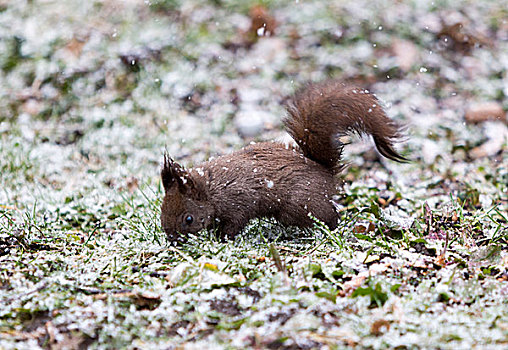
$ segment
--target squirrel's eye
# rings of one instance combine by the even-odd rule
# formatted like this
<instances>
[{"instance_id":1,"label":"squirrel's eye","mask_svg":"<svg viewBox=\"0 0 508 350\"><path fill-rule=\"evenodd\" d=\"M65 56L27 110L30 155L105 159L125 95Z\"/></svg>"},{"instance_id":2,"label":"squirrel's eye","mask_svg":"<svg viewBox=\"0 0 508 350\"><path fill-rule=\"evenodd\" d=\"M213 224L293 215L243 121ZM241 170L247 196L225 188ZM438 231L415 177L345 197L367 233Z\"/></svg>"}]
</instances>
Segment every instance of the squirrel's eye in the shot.
<instances>
[{"instance_id":1,"label":"squirrel's eye","mask_svg":"<svg viewBox=\"0 0 508 350\"><path fill-rule=\"evenodd\" d=\"M186 225L187 224L189 225L193 223L193 217L191 215L187 215L185 218Z\"/></svg>"}]
</instances>

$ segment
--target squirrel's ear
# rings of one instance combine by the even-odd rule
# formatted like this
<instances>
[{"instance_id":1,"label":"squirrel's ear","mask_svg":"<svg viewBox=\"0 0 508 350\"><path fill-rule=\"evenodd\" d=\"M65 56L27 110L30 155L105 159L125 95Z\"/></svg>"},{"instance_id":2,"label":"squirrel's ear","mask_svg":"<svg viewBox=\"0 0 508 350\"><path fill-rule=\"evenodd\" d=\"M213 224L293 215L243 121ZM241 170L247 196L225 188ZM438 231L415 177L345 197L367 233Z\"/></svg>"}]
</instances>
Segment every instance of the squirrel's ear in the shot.
<instances>
[{"instance_id":1,"label":"squirrel's ear","mask_svg":"<svg viewBox=\"0 0 508 350\"><path fill-rule=\"evenodd\" d=\"M192 181L187 172L184 168L177 163L165 152L163 166L161 172L161 177L164 188L167 193L170 190L176 185L181 193L184 193L192 187Z\"/></svg>"}]
</instances>

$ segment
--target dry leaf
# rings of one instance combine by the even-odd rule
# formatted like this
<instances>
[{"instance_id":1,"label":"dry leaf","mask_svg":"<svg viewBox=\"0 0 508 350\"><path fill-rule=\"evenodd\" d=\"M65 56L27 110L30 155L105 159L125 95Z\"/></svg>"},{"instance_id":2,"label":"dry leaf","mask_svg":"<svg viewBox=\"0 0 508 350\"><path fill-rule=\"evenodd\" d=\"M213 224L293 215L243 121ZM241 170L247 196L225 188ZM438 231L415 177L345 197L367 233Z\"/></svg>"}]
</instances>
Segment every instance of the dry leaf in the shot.
<instances>
[{"instance_id":1,"label":"dry leaf","mask_svg":"<svg viewBox=\"0 0 508 350\"><path fill-rule=\"evenodd\" d=\"M88 36L80 38L73 37L67 44L66 43L65 49L74 56L76 57L80 57L84 46L88 40Z\"/></svg>"},{"instance_id":2,"label":"dry leaf","mask_svg":"<svg viewBox=\"0 0 508 350\"><path fill-rule=\"evenodd\" d=\"M113 298L122 298L131 297L135 295L136 293L129 291L121 291L123 292L109 293L100 293L93 296L94 299L100 300L104 300L108 298L108 296L111 296Z\"/></svg>"},{"instance_id":3,"label":"dry leaf","mask_svg":"<svg viewBox=\"0 0 508 350\"><path fill-rule=\"evenodd\" d=\"M386 332L390 329L390 322L386 320L382 319L381 319L373 322L373 323L370 330L371 334L378 336L381 335Z\"/></svg>"},{"instance_id":4,"label":"dry leaf","mask_svg":"<svg viewBox=\"0 0 508 350\"><path fill-rule=\"evenodd\" d=\"M137 190L139 186L139 182L137 178L133 177L129 177L127 180L127 186L129 193L133 193Z\"/></svg>"},{"instance_id":5,"label":"dry leaf","mask_svg":"<svg viewBox=\"0 0 508 350\"><path fill-rule=\"evenodd\" d=\"M479 123L491 120L501 120L506 122L506 114L501 104L497 102L483 102L470 105L465 114L465 118L466 122L471 123Z\"/></svg>"},{"instance_id":6,"label":"dry leaf","mask_svg":"<svg viewBox=\"0 0 508 350\"><path fill-rule=\"evenodd\" d=\"M451 49L455 51L460 51L464 53L468 53L471 49L480 44L487 45L491 45L491 41L487 38L469 27L467 29L465 23L460 22L449 25L443 23L441 31L437 35L439 39L451 39Z\"/></svg>"},{"instance_id":7,"label":"dry leaf","mask_svg":"<svg viewBox=\"0 0 508 350\"><path fill-rule=\"evenodd\" d=\"M367 222L363 223L357 223L353 229L353 232L356 233L360 233L371 232L375 230L375 225L371 222Z\"/></svg>"},{"instance_id":8,"label":"dry leaf","mask_svg":"<svg viewBox=\"0 0 508 350\"><path fill-rule=\"evenodd\" d=\"M55 337L56 328L54 326L51 321L47 321L45 325L49 340L50 345L51 344L53 344L56 342Z\"/></svg>"},{"instance_id":9,"label":"dry leaf","mask_svg":"<svg viewBox=\"0 0 508 350\"><path fill-rule=\"evenodd\" d=\"M361 286L367 277L368 276L362 275L358 275L351 280L347 282L345 282L343 286L345 288L339 294L339 296L347 296L351 295L352 292Z\"/></svg>"},{"instance_id":10,"label":"dry leaf","mask_svg":"<svg viewBox=\"0 0 508 350\"><path fill-rule=\"evenodd\" d=\"M444 267L446 263L446 254L443 253L443 254L438 255L434 260L434 264Z\"/></svg>"},{"instance_id":11,"label":"dry leaf","mask_svg":"<svg viewBox=\"0 0 508 350\"><path fill-rule=\"evenodd\" d=\"M267 8L262 5L257 5L250 8L249 15L251 19L251 25L248 34L250 38L255 38L263 36L269 36L273 35L277 26L277 23L274 17L269 13Z\"/></svg>"},{"instance_id":12,"label":"dry leaf","mask_svg":"<svg viewBox=\"0 0 508 350\"><path fill-rule=\"evenodd\" d=\"M399 66L403 71L409 71L414 65L418 58L419 54L417 47L413 42L406 40L395 40L392 45L391 49L396 59Z\"/></svg>"},{"instance_id":13,"label":"dry leaf","mask_svg":"<svg viewBox=\"0 0 508 350\"><path fill-rule=\"evenodd\" d=\"M131 299L141 308L152 310L156 308L161 302L161 298L160 295L154 294L147 292L142 292L144 293L135 294L131 296Z\"/></svg>"}]
</instances>

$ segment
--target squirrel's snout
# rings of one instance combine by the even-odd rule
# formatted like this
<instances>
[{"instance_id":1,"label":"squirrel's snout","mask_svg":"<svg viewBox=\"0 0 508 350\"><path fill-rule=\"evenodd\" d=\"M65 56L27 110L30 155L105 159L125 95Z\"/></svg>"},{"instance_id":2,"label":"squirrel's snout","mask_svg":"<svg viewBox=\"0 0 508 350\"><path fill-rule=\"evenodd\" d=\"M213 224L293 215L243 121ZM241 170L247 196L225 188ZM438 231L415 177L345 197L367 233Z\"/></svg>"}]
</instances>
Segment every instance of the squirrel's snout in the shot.
<instances>
[{"instance_id":1,"label":"squirrel's snout","mask_svg":"<svg viewBox=\"0 0 508 350\"><path fill-rule=\"evenodd\" d=\"M167 241L172 242L173 242L177 241L179 236L180 236L174 229L174 228L167 225L165 225L165 220L162 219L162 228L166 235L166 237Z\"/></svg>"},{"instance_id":2,"label":"squirrel's snout","mask_svg":"<svg viewBox=\"0 0 508 350\"><path fill-rule=\"evenodd\" d=\"M172 243L176 243L182 241L182 235L181 235L177 232L173 232L166 230L165 229L166 237L167 241Z\"/></svg>"}]
</instances>

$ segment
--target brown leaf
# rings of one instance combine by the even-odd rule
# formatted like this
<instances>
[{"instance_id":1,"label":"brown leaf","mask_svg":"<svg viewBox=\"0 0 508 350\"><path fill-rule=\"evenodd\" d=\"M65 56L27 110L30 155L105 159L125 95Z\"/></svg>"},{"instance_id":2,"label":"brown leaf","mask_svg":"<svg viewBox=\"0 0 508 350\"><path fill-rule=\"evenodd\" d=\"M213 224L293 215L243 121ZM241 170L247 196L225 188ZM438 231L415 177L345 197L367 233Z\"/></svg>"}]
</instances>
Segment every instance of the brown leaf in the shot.
<instances>
[{"instance_id":1,"label":"brown leaf","mask_svg":"<svg viewBox=\"0 0 508 350\"><path fill-rule=\"evenodd\" d=\"M127 180L127 186L129 193L133 193L137 190L139 186L139 182L137 178L135 177L129 177Z\"/></svg>"},{"instance_id":2,"label":"brown leaf","mask_svg":"<svg viewBox=\"0 0 508 350\"><path fill-rule=\"evenodd\" d=\"M473 104L469 106L465 113L465 118L466 122L471 123L479 123L491 120L500 120L506 122L506 114L501 104L500 103L491 101L492 102L485 102Z\"/></svg>"},{"instance_id":3,"label":"brown leaf","mask_svg":"<svg viewBox=\"0 0 508 350\"><path fill-rule=\"evenodd\" d=\"M122 292L110 293L102 293L96 294L94 295L94 299L100 300L104 300L108 298L108 296L111 296L113 298L124 298L136 296L134 295L137 294L131 291L120 291Z\"/></svg>"},{"instance_id":4,"label":"brown leaf","mask_svg":"<svg viewBox=\"0 0 508 350\"><path fill-rule=\"evenodd\" d=\"M21 111L28 114L32 116L35 116L39 114L42 110L44 106L42 102L40 102L36 99L30 98L26 102L25 101L21 107Z\"/></svg>"},{"instance_id":5,"label":"brown leaf","mask_svg":"<svg viewBox=\"0 0 508 350\"><path fill-rule=\"evenodd\" d=\"M339 294L339 296L347 296L351 295L353 291L360 287L367 277L366 275L358 275L351 280L347 282L344 283L343 289Z\"/></svg>"},{"instance_id":6,"label":"brown leaf","mask_svg":"<svg viewBox=\"0 0 508 350\"><path fill-rule=\"evenodd\" d=\"M446 264L446 255L444 251L443 254L438 255L434 260L434 264L444 267Z\"/></svg>"},{"instance_id":7,"label":"brown leaf","mask_svg":"<svg viewBox=\"0 0 508 350\"><path fill-rule=\"evenodd\" d=\"M491 41L487 38L468 26L466 29L466 24L460 22L452 24L447 24L443 23L441 31L438 33L437 37L440 39L451 39L451 49L455 51L460 51L463 53L469 53L471 49L480 44L487 45L491 46Z\"/></svg>"},{"instance_id":8,"label":"brown leaf","mask_svg":"<svg viewBox=\"0 0 508 350\"><path fill-rule=\"evenodd\" d=\"M85 37L74 37L66 44L65 49L71 54L75 57L80 57L84 46L88 40L88 36L83 36Z\"/></svg>"},{"instance_id":9,"label":"brown leaf","mask_svg":"<svg viewBox=\"0 0 508 350\"><path fill-rule=\"evenodd\" d=\"M250 9L249 14L251 21L251 25L248 34L251 38L255 38L263 36L269 36L273 35L277 27L277 23L274 17L269 13L267 8L262 5L255 5Z\"/></svg>"},{"instance_id":10,"label":"brown leaf","mask_svg":"<svg viewBox=\"0 0 508 350\"><path fill-rule=\"evenodd\" d=\"M367 222L363 223L357 223L353 229L353 232L356 233L360 233L371 232L375 230L375 225L371 222Z\"/></svg>"},{"instance_id":11,"label":"brown leaf","mask_svg":"<svg viewBox=\"0 0 508 350\"><path fill-rule=\"evenodd\" d=\"M156 308L161 302L160 297L160 295L156 295L145 292L144 293L134 294L131 298L140 308L152 310Z\"/></svg>"},{"instance_id":12,"label":"brown leaf","mask_svg":"<svg viewBox=\"0 0 508 350\"><path fill-rule=\"evenodd\" d=\"M386 320L382 319L380 319L373 322L370 330L371 334L378 336L381 335L386 332L390 329L390 322Z\"/></svg>"},{"instance_id":13,"label":"brown leaf","mask_svg":"<svg viewBox=\"0 0 508 350\"><path fill-rule=\"evenodd\" d=\"M240 48L246 48L250 49L259 39L261 37L266 37L273 36L277 27L277 22L273 16L271 15L266 7L262 5L255 5L249 10L249 15L251 23L249 29L240 32L238 36L235 37L231 40L224 43L224 48L234 51L234 52Z\"/></svg>"},{"instance_id":14,"label":"brown leaf","mask_svg":"<svg viewBox=\"0 0 508 350\"><path fill-rule=\"evenodd\" d=\"M51 321L47 321L45 325L49 340L50 345L51 344L53 344L56 342L55 337L56 328L54 326Z\"/></svg>"},{"instance_id":15,"label":"brown leaf","mask_svg":"<svg viewBox=\"0 0 508 350\"><path fill-rule=\"evenodd\" d=\"M122 291L114 293L102 293L94 295L94 299L103 300L108 298L109 296L116 299L127 298L131 299L138 307L142 308L146 308L152 310L160 304L160 296L152 294L148 292L139 293L130 291Z\"/></svg>"},{"instance_id":16,"label":"brown leaf","mask_svg":"<svg viewBox=\"0 0 508 350\"><path fill-rule=\"evenodd\" d=\"M264 256L258 256L255 255L251 256L251 258L256 260L259 263L264 263L266 259L266 257Z\"/></svg>"},{"instance_id":17,"label":"brown leaf","mask_svg":"<svg viewBox=\"0 0 508 350\"><path fill-rule=\"evenodd\" d=\"M417 47L413 42L406 40L395 40L392 45L391 49L395 57L399 66L403 71L407 71L411 69L414 65L418 58L419 53Z\"/></svg>"},{"instance_id":18,"label":"brown leaf","mask_svg":"<svg viewBox=\"0 0 508 350\"><path fill-rule=\"evenodd\" d=\"M81 349L87 348L87 344L91 339L80 333L71 332L67 333L59 333L59 340L55 343L50 343L50 350Z\"/></svg>"}]
</instances>

